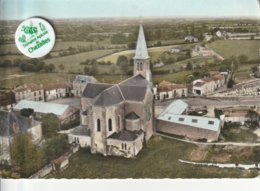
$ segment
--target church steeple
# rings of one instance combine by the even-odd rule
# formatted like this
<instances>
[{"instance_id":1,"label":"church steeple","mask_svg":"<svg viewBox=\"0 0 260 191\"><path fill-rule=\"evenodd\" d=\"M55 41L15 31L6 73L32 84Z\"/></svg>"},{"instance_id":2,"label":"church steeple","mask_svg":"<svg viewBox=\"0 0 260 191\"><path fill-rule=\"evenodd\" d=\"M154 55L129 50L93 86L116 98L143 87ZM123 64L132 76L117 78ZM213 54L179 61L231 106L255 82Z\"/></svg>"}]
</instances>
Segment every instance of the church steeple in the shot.
<instances>
[{"instance_id":1,"label":"church steeple","mask_svg":"<svg viewBox=\"0 0 260 191\"><path fill-rule=\"evenodd\" d=\"M150 58L148 54L148 51L145 39L144 32L142 24L141 23L139 30L138 38L135 52L134 61L134 75L138 75L139 74L143 75L146 79L146 80L150 82L152 81L151 79L150 62Z\"/></svg>"},{"instance_id":2,"label":"church steeple","mask_svg":"<svg viewBox=\"0 0 260 191\"><path fill-rule=\"evenodd\" d=\"M134 59L148 59L149 57L146 43L144 33L143 26L140 24L138 37L137 44L136 48L135 53Z\"/></svg>"}]
</instances>

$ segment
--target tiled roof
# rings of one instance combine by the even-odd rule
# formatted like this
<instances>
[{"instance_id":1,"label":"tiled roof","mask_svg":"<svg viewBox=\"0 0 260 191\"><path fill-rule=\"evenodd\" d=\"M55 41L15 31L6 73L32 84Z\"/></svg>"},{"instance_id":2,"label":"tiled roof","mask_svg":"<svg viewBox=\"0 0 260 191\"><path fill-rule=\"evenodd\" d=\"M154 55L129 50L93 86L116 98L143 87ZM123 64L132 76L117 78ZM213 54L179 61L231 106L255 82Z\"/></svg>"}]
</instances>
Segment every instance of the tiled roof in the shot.
<instances>
[{"instance_id":1,"label":"tiled roof","mask_svg":"<svg viewBox=\"0 0 260 191\"><path fill-rule=\"evenodd\" d=\"M62 88L71 88L72 87L70 83L51 83L53 84L48 84L44 86L45 91L46 90L50 90Z\"/></svg>"},{"instance_id":2,"label":"tiled roof","mask_svg":"<svg viewBox=\"0 0 260 191\"><path fill-rule=\"evenodd\" d=\"M171 91L176 89L180 89L187 88L187 85L183 84L176 84L166 81L162 81L160 84L159 82L158 91Z\"/></svg>"},{"instance_id":3,"label":"tiled roof","mask_svg":"<svg viewBox=\"0 0 260 191\"><path fill-rule=\"evenodd\" d=\"M41 90L44 88L39 85L34 84L32 83L28 83L30 84L25 84L17 87L12 91L17 92L22 92L28 90L34 91Z\"/></svg>"},{"instance_id":4,"label":"tiled roof","mask_svg":"<svg viewBox=\"0 0 260 191\"><path fill-rule=\"evenodd\" d=\"M197 82L193 85L196 87L201 87L206 83L204 82Z\"/></svg>"}]
</instances>

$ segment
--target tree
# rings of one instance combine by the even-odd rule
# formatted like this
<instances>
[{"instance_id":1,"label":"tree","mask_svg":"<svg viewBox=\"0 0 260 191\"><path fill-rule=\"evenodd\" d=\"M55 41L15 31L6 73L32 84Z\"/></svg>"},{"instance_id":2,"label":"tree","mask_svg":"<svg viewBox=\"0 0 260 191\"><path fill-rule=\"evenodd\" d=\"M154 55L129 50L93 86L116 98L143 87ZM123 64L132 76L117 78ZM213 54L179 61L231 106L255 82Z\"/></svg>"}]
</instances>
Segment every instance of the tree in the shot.
<instances>
[{"instance_id":1,"label":"tree","mask_svg":"<svg viewBox=\"0 0 260 191\"><path fill-rule=\"evenodd\" d=\"M31 135L26 133L19 133L14 136L10 147L11 161L13 166L16 167L23 177L27 177L34 173L41 168L44 162L43 158L43 154L42 150L32 143Z\"/></svg>"},{"instance_id":2,"label":"tree","mask_svg":"<svg viewBox=\"0 0 260 191\"><path fill-rule=\"evenodd\" d=\"M113 74L111 75L115 74L116 68L117 67L113 64L110 68L110 74Z\"/></svg>"},{"instance_id":3,"label":"tree","mask_svg":"<svg viewBox=\"0 0 260 191\"><path fill-rule=\"evenodd\" d=\"M233 88L233 87L235 83L235 82L232 78L230 79L229 80L227 86L227 88Z\"/></svg>"},{"instance_id":4,"label":"tree","mask_svg":"<svg viewBox=\"0 0 260 191\"><path fill-rule=\"evenodd\" d=\"M93 64L91 68L90 69L90 75L94 75L93 76L97 75L99 71L98 68L97 64Z\"/></svg>"},{"instance_id":5,"label":"tree","mask_svg":"<svg viewBox=\"0 0 260 191\"><path fill-rule=\"evenodd\" d=\"M84 68L84 73L85 75L89 75L90 73L90 68L86 66Z\"/></svg>"},{"instance_id":6,"label":"tree","mask_svg":"<svg viewBox=\"0 0 260 191\"><path fill-rule=\"evenodd\" d=\"M60 129L60 122L58 118L53 114L47 114L43 116L41 120L42 120L42 132L44 137L52 137L57 135L57 133Z\"/></svg>"},{"instance_id":7,"label":"tree","mask_svg":"<svg viewBox=\"0 0 260 191\"><path fill-rule=\"evenodd\" d=\"M258 68L259 67L255 66L251 68L252 73L254 73L258 72Z\"/></svg>"},{"instance_id":8,"label":"tree","mask_svg":"<svg viewBox=\"0 0 260 191\"><path fill-rule=\"evenodd\" d=\"M239 59L240 64L243 64L248 62L248 56L243 54L238 56L238 61Z\"/></svg>"},{"instance_id":9,"label":"tree","mask_svg":"<svg viewBox=\"0 0 260 191\"><path fill-rule=\"evenodd\" d=\"M63 134L60 134L50 139L46 139L48 140L44 143L43 149L45 157L46 162L48 162L48 163L52 160L58 157L63 154L67 151L68 151L70 147L67 140L67 136Z\"/></svg>"},{"instance_id":10,"label":"tree","mask_svg":"<svg viewBox=\"0 0 260 191\"><path fill-rule=\"evenodd\" d=\"M128 69L129 67L128 63L122 63L120 66L120 68L122 72L122 73L126 75L128 73Z\"/></svg>"},{"instance_id":11,"label":"tree","mask_svg":"<svg viewBox=\"0 0 260 191\"><path fill-rule=\"evenodd\" d=\"M34 110L30 108L25 108L21 110L20 113L21 115L27 117L31 116L34 112Z\"/></svg>"},{"instance_id":12,"label":"tree","mask_svg":"<svg viewBox=\"0 0 260 191\"><path fill-rule=\"evenodd\" d=\"M120 55L117 60L116 64L119 66L126 63L128 64L128 58L126 56L122 55Z\"/></svg>"},{"instance_id":13,"label":"tree","mask_svg":"<svg viewBox=\"0 0 260 191\"><path fill-rule=\"evenodd\" d=\"M258 127L259 126L258 124L259 118L260 118L258 113L256 111L250 110L249 110L246 115L246 116L248 119L246 122L247 126L252 129L254 129Z\"/></svg>"},{"instance_id":14,"label":"tree","mask_svg":"<svg viewBox=\"0 0 260 191\"><path fill-rule=\"evenodd\" d=\"M60 64L59 67L60 70L64 70L65 68L63 64Z\"/></svg>"},{"instance_id":15,"label":"tree","mask_svg":"<svg viewBox=\"0 0 260 191\"><path fill-rule=\"evenodd\" d=\"M186 68L186 70L192 70L193 68L192 64L190 63L192 62L188 62Z\"/></svg>"}]
</instances>

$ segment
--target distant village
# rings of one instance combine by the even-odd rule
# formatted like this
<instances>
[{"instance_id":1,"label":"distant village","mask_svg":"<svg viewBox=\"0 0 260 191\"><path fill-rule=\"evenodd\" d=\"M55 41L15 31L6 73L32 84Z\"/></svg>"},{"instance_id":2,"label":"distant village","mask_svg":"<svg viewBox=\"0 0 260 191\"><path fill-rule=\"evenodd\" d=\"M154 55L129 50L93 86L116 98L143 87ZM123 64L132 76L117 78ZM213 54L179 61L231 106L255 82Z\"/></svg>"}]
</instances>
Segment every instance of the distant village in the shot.
<instances>
[{"instance_id":1,"label":"distant village","mask_svg":"<svg viewBox=\"0 0 260 191\"><path fill-rule=\"evenodd\" d=\"M210 105L200 103L196 106L191 106L187 100L201 98L206 100L229 99L238 99L249 96L254 96L260 98L260 75L260 64L253 80L237 84L231 88L226 88L232 75L232 71L217 72L208 76L194 80L188 84L178 84L164 80L156 84L152 84L152 74L150 68L150 60L145 39L143 26L140 25L134 58L133 76L116 84L100 83L94 76L76 75L73 82L55 83L44 85L37 85L33 83L24 84L15 88L11 91L0 91L0 161L10 161L10 146L14 135L23 132L31 134L34 144L40 145L43 139L42 132L42 117L50 113L56 116L60 123L68 127L58 133L66 134L68 143L77 148L89 148L92 154L98 153L105 156L109 155L130 158L135 158L152 136L156 133L175 136L186 140L208 142L215 142L220 141L220 134L225 122L236 122L244 124L249 118L260 125L260 103L251 104L229 105L218 104ZM226 33L224 28L215 33L220 38L239 39L250 38L259 38L259 34L253 33ZM192 51L191 56L213 56L222 61L223 57L206 46L196 45ZM65 167L69 161L67 156L54 161ZM179 46L171 49L170 53L177 53L186 52ZM195 37L190 35L185 37L185 41L194 42L199 40ZM253 111L259 115L255 118L250 118L247 111ZM205 34L205 39L209 41L214 36ZM153 66L160 67L165 64L161 61Z\"/></svg>"}]
</instances>

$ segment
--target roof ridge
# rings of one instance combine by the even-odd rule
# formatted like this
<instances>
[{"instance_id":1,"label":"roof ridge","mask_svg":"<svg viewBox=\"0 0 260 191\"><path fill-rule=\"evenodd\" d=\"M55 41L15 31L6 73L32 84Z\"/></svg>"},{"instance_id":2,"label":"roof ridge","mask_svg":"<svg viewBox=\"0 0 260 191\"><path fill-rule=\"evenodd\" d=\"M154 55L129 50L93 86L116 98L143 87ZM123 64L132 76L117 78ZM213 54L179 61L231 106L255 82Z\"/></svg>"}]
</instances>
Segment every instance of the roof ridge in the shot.
<instances>
[{"instance_id":1,"label":"roof ridge","mask_svg":"<svg viewBox=\"0 0 260 191\"><path fill-rule=\"evenodd\" d=\"M123 94L119 85L118 84L116 85L119 90L122 97L124 101L126 100Z\"/></svg>"}]
</instances>

